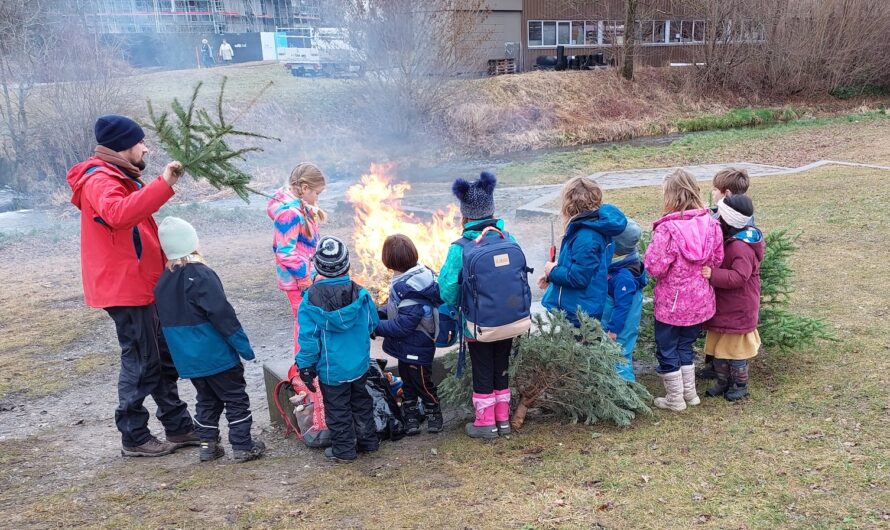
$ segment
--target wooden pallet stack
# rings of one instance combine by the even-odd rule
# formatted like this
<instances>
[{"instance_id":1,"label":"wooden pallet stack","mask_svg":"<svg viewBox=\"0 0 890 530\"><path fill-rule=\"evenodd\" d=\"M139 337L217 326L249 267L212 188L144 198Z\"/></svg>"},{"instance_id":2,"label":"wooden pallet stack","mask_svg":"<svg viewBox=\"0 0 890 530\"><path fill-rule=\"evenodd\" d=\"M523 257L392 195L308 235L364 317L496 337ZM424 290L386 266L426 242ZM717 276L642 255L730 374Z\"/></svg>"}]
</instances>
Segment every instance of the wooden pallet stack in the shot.
<instances>
[{"instance_id":1,"label":"wooden pallet stack","mask_svg":"<svg viewBox=\"0 0 890 530\"><path fill-rule=\"evenodd\" d=\"M512 58L507 58L503 59L492 59L488 60L488 74L492 76L516 73L516 61Z\"/></svg>"}]
</instances>

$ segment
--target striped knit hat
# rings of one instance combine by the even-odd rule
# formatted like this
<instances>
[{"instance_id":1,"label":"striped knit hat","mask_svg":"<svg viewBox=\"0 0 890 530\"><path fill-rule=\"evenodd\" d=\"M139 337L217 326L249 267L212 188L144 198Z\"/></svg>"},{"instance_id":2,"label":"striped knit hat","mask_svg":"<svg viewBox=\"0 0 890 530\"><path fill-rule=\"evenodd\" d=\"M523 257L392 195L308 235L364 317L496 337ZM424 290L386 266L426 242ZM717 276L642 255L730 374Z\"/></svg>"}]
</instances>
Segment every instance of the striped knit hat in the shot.
<instances>
[{"instance_id":1,"label":"striped knit hat","mask_svg":"<svg viewBox=\"0 0 890 530\"><path fill-rule=\"evenodd\" d=\"M348 248L340 239L330 236L326 236L321 238L316 248L316 251L313 257L313 263L318 274L322 276L331 278L341 276L345 274L349 271L350 265Z\"/></svg>"}]
</instances>

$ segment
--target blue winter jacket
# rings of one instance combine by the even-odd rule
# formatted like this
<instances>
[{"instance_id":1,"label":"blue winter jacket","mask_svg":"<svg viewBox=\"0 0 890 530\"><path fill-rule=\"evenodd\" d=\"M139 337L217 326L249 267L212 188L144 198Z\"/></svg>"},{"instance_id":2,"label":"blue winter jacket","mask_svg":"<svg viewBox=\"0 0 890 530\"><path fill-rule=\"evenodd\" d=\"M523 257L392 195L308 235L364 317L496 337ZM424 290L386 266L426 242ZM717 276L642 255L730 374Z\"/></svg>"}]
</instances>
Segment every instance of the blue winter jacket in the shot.
<instances>
[{"instance_id":1,"label":"blue winter jacket","mask_svg":"<svg viewBox=\"0 0 890 530\"><path fill-rule=\"evenodd\" d=\"M403 362L418 365L431 366L435 350L434 338L436 331L435 314L433 310L441 304L438 285L432 271L423 265L417 266L393 278L387 304L383 309L387 317L378 324L376 334L384 338L383 351Z\"/></svg>"},{"instance_id":2,"label":"blue winter jacket","mask_svg":"<svg viewBox=\"0 0 890 530\"><path fill-rule=\"evenodd\" d=\"M367 290L356 284L347 276L332 278L322 278L306 290L298 313L300 350L295 357L295 364L300 367L315 366L321 383L328 385L335 385L358 379L367 372L370 359L370 335L377 327L379 320L374 303Z\"/></svg>"},{"instance_id":3,"label":"blue winter jacket","mask_svg":"<svg viewBox=\"0 0 890 530\"><path fill-rule=\"evenodd\" d=\"M604 330L620 335L626 324L637 293L642 291L647 283L646 273L638 254L634 252L623 259L608 265L608 294L613 300L613 307L608 321L603 322Z\"/></svg>"},{"instance_id":4,"label":"blue winter jacket","mask_svg":"<svg viewBox=\"0 0 890 530\"><path fill-rule=\"evenodd\" d=\"M163 333L171 353L174 364L180 376L187 379L210 376L226 371L240 364L240 357L251 361L255 356L248 339L232 307L227 300L220 280L214 271L202 263L194 262L179 266L171 270L165 268L155 288L156 303Z\"/></svg>"},{"instance_id":5,"label":"blue winter jacket","mask_svg":"<svg viewBox=\"0 0 890 530\"><path fill-rule=\"evenodd\" d=\"M607 270L611 255L611 238L622 233L627 225L627 218L617 207L604 203L598 210L585 212L577 215L570 220L561 243L557 263L548 276L549 285L542 300L542 305L550 311L563 310L572 324L579 325L576 313L579 308L588 315L597 319L601 318L607 294Z\"/></svg>"}]
</instances>

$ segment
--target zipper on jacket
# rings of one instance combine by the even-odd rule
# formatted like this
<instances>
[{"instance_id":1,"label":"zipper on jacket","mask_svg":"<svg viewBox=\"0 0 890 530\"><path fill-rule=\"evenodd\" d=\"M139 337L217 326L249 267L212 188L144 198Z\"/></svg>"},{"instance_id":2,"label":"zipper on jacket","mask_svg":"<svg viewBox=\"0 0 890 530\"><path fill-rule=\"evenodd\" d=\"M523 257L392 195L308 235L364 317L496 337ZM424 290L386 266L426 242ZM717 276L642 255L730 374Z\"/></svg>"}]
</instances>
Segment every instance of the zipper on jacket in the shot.
<instances>
[{"instance_id":1,"label":"zipper on jacket","mask_svg":"<svg viewBox=\"0 0 890 530\"><path fill-rule=\"evenodd\" d=\"M676 290L671 310L671 312L674 312L675 309L677 304L679 294L679 290Z\"/></svg>"}]
</instances>

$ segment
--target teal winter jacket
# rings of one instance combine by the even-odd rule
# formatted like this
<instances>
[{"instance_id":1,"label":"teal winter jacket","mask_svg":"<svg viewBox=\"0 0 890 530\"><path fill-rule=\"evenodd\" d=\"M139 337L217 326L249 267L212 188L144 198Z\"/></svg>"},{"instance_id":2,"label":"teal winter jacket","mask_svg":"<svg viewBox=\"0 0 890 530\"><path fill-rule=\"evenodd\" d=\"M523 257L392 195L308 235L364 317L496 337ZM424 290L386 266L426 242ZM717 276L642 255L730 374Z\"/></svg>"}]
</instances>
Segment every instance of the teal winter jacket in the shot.
<instances>
[{"instance_id":1,"label":"teal winter jacket","mask_svg":"<svg viewBox=\"0 0 890 530\"><path fill-rule=\"evenodd\" d=\"M550 272L548 276L549 285L542 299L542 305L550 311L563 310L572 324L579 325L576 314L579 309L591 317L601 319L607 295L607 271L612 255L611 245L613 237L623 233L627 223L625 215L615 206L604 203L598 210L580 213L570 220L560 246L557 264Z\"/></svg>"},{"instance_id":2,"label":"teal winter jacket","mask_svg":"<svg viewBox=\"0 0 890 530\"><path fill-rule=\"evenodd\" d=\"M335 385L358 379L367 372L370 360L370 336L379 323L376 307L368 291L352 281L348 275L334 278L321 278L306 290L297 315L300 327L299 340L300 349L294 360L299 368L315 366L321 383L328 385Z\"/></svg>"}]
</instances>

